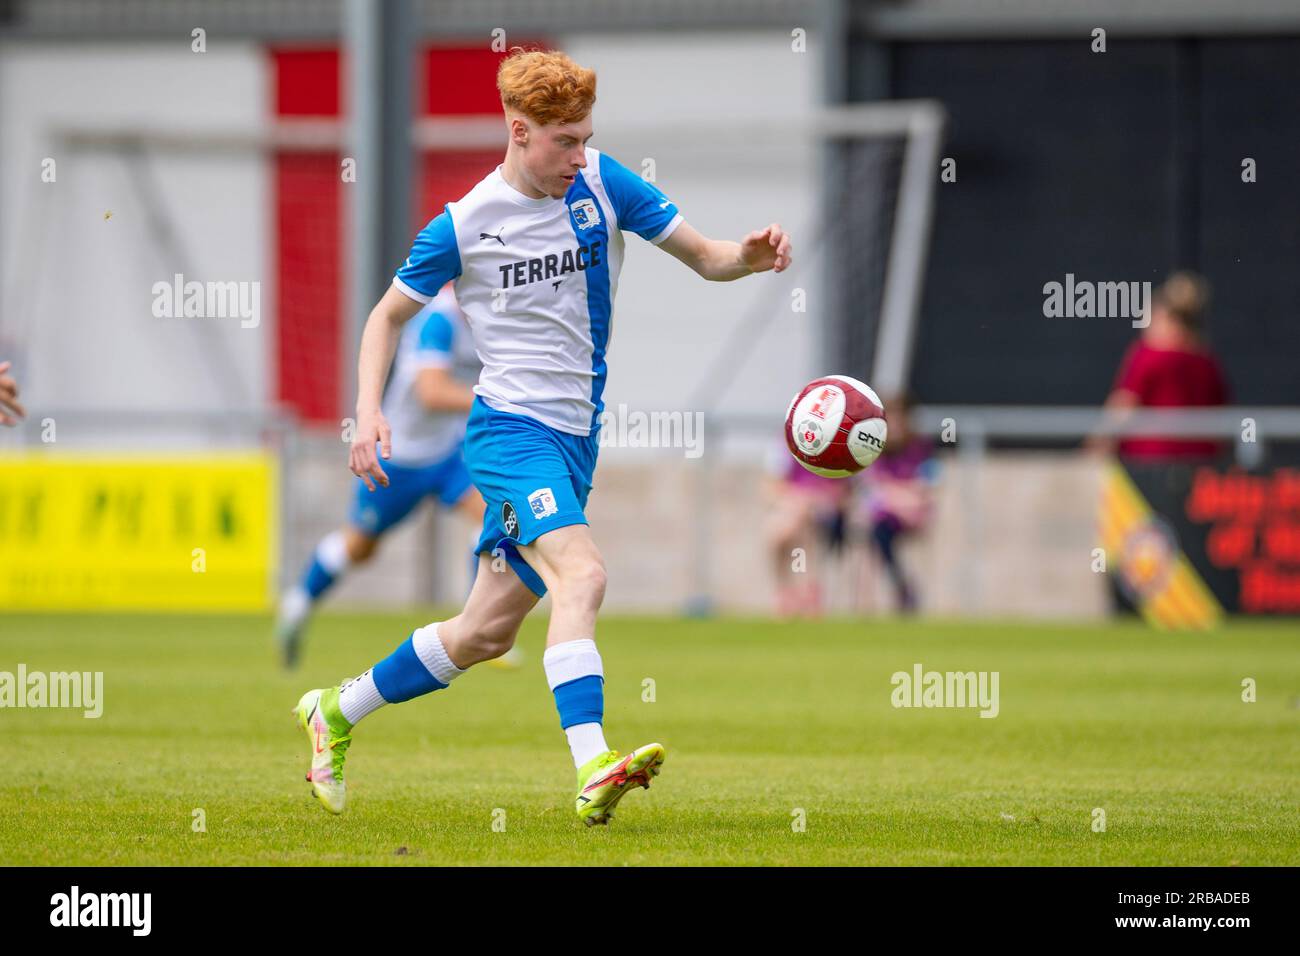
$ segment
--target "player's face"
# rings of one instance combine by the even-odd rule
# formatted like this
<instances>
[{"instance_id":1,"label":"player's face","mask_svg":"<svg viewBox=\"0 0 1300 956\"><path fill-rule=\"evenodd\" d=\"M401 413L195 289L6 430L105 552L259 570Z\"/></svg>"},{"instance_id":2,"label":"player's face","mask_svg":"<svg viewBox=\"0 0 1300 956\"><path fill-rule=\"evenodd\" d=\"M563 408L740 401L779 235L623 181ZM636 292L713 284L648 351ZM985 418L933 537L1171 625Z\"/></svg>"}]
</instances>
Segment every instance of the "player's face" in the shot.
<instances>
[{"instance_id":1,"label":"player's face","mask_svg":"<svg viewBox=\"0 0 1300 956\"><path fill-rule=\"evenodd\" d=\"M550 124L533 128L528 147L524 152L526 165L536 187L545 194L554 198L562 198L573 184L579 171L587 165L585 153L586 144L592 135L592 120L590 114L576 123Z\"/></svg>"}]
</instances>

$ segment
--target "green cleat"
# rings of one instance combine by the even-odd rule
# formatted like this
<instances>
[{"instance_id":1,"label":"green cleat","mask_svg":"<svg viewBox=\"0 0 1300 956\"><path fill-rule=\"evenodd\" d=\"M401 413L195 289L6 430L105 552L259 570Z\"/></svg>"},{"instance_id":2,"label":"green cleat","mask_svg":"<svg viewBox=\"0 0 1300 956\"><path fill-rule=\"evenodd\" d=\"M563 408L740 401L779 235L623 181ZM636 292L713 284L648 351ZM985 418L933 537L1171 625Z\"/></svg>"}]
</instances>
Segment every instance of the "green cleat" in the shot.
<instances>
[{"instance_id":1,"label":"green cleat","mask_svg":"<svg viewBox=\"0 0 1300 956\"><path fill-rule=\"evenodd\" d=\"M339 709L339 687L312 690L303 695L293 712L299 727L306 732L312 749L311 768L306 775L314 795L330 813L342 814L345 804L344 762L351 738L349 725Z\"/></svg>"},{"instance_id":2,"label":"green cleat","mask_svg":"<svg viewBox=\"0 0 1300 956\"><path fill-rule=\"evenodd\" d=\"M649 788L651 776L657 776L666 755L662 744L652 743L641 747L621 758L616 751L609 751L594 758L577 771L578 791L576 802L576 813L586 826L607 825L618 802L633 785Z\"/></svg>"}]
</instances>

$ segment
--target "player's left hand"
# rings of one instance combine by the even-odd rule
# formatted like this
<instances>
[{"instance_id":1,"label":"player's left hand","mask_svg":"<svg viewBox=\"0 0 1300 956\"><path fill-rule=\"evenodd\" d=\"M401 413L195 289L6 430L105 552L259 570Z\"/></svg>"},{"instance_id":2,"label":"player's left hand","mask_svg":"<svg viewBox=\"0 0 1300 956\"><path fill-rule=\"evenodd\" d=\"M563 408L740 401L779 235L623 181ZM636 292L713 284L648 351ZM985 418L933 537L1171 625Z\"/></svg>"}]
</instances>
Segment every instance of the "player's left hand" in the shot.
<instances>
[{"instance_id":1,"label":"player's left hand","mask_svg":"<svg viewBox=\"0 0 1300 956\"><path fill-rule=\"evenodd\" d=\"M751 232L741 240L741 259L751 272L761 272L771 270L778 273L784 271L791 263L791 241L780 225L774 222L764 229Z\"/></svg>"}]
</instances>

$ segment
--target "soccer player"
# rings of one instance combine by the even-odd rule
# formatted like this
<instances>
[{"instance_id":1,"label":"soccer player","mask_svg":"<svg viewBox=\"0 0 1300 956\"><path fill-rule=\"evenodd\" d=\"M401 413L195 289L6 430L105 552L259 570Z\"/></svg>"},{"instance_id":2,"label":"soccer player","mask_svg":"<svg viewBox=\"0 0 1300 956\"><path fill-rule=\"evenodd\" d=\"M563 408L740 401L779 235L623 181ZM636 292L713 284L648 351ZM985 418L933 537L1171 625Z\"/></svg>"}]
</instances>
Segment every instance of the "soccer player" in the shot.
<instances>
[{"instance_id":1,"label":"soccer player","mask_svg":"<svg viewBox=\"0 0 1300 956\"><path fill-rule=\"evenodd\" d=\"M484 505L468 474L462 452L466 418L475 396L453 373L459 344L468 336L449 285L404 328L399 341L393 373L383 394L382 409L393 435L395 452L388 465L389 482L371 492L358 480L356 495L347 526L328 534L317 546L300 582L284 594L275 630L284 665L291 668L299 661L303 634L313 607L350 567L364 563L374 555L383 536L412 513L423 500L431 497L475 522L482 522Z\"/></svg>"},{"instance_id":2,"label":"soccer player","mask_svg":"<svg viewBox=\"0 0 1300 956\"><path fill-rule=\"evenodd\" d=\"M776 222L735 242L708 239L684 222L670 198L610 157L590 147L596 76L560 52L514 51L499 67L498 82L509 137L504 161L459 201L450 204L422 230L389 289L369 316L360 345L357 432L350 459L351 470L369 484L389 481L375 446L386 460L395 444L378 399L400 327L446 280L453 280L483 364L466 436L466 463L487 507L478 548L480 569L463 610L454 617L419 628L387 657L343 686L306 692L294 711L313 748L309 778L315 796L333 813L345 808L344 760L355 724L378 708L444 689L472 666L507 652L522 621L546 591L553 597L543 667L577 771L576 813L586 825L605 824L631 786L647 787L664 760L664 747L652 742L621 756L607 745L603 731L603 667L595 641L596 616L605 592L606 571L583 514L596 462L612 308L628 230L666 251L708 280L725 281L790 265L791 243Z\"/></svg>"}]
</instances>

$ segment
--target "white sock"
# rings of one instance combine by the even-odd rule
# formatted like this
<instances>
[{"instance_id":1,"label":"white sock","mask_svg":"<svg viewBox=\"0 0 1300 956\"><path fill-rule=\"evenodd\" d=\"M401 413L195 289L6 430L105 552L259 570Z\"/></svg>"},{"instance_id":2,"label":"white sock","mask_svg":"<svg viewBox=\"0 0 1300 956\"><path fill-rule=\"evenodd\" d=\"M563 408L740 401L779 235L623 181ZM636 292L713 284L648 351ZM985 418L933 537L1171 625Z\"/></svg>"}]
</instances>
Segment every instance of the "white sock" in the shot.
<instances>
[{"instance_id":1,"label":"white sock","mask_svg":"<svg viewBox=\"0 0 1300 956\"><path fill-rule=\"evenodd\" d=\"M318 544L315 555L316 559L326 571L335 576L339 575L349 567L351 562L347 550L345 534L341 531L335 530L324 537Z\"/></svg>"},{"instance_id":2,"label":"white sock","mask_svg":"<svg viewBox=\"0 0 1300 956\"><path fill-rule=\"evenodd\" d=\"M556 687L580 678L593 675L603 678L603 664L594 641L590 639L581 639L550 646L543 655L543 665L550 689L554 692ZM596 722L569 725L565 731L576 767L580 768L594 757L608 750L601 723Z\"/></svg>"},{"instance_id":3,"label":"white sock","mask_svg":"<svg viewBox=\"0 0 1300 956\"><path fill-rule=\"evenodd\" d=\"M372 670L368 669L366 672L342 685L339 696L339 707L344 717L353 726L363 718L387 703L378 690L373 678Z\"/></svg>"},{"instance_id":4,"label":"white sock","mask_svg":"<svg viewBox=\"0 0 1300 956\"><path fill-rule=\"evenodd\" d=\"M465 669L458 668L450 659L438 634L439 623L434 623L413 632L412 639L413 648L421 662L437 680L446 685L459 676L465 673Z\"/></svg>"},{"instance_id":5,"label":"white sock","mask_svg":"<svg viewBox=\"0 0 1300 956\"><path fill-rule=\"evenodd\" d=\"M603 726L595 722L573 725L565 729L575 767L580 768L595 757L609 750L603 734Z\"/></svg>"},{"instance_id":6,"label":"white sock","mask_svg":"<svg viewBox=\"0 0 1300 956\"><path fill-rule=\"evenodd\" d=\"M546 649L543 656L543 666L549 688L553 691L559 685L590 675L603 677L603 664L593 639L579 639L552 645Z\"/></svg>"},{"instance_id":7,"label":"white sock","mask_svg":"<svg viewBox=\"0 0 1300 956\"><path fill-rule=\"evenodd\" d=\"M289 629L297 629L309 615L312 607L312 603L309 593L300 585L296 585L283 594L279 610L279 621L282 627Z\"/></svg>"}]
</instances>

